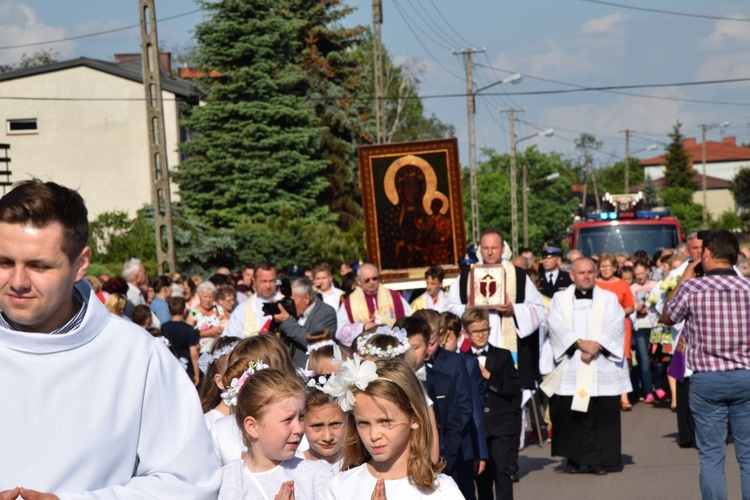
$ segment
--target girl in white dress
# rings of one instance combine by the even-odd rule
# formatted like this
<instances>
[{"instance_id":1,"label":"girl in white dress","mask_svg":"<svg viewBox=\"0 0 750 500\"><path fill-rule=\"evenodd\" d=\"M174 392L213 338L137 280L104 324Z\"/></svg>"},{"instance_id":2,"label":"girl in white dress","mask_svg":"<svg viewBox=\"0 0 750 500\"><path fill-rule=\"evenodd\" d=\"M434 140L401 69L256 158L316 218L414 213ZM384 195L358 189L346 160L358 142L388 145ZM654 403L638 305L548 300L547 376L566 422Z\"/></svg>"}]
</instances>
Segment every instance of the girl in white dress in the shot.
<instances>
[{"instance_id":1,"label":"girl in white dress","mask_svg":"<svg viewBox=\"0 0 750 500\"><path fill-rule=\"evenodd\" d=\"M304 430L305 390L302 381L297 377L286 372L253 365L239 380L233 381L232 386L237 389L235 416L247 447L244 457L224 466L222 484L219 495L219 500L261 499L266 500L316 500L321 488L334 474L326 461L307 461L294 456L302 438Z\"/></svg>"},{"instance_id":2,"label":"girl in white dress","mask_svg":"<svg viewBox=\"0 0 750 500\"><path fill-rule=\"evenodd\" d=\"M320 500L332 500L370 497L375 500L406 500L427 498L451 500L464 498L454 481L449 477L438 472L445 466L441 461L436 463L430 458L431 434L426 402L421 384L412 370L404 361L399 359L372 361L363 361L356 354L354 360L344 362L339 373L331 377L324 387L324 391L337 398L343 410L350 412L341 473L335 476L325 487L319 496Z\"/></svg>"},{"instance_id":3,"label":"girl in white dress","mask_svg":"<svg viewBox=\"0 0 750 500\"><path fill-rule=\"evenodd\" d=\"M230 354L228 365L223 378L223 384L227 390L221 395L225 405L233 412L234 404L237 395L236 388L231 387L232 379L239 379L240 375L247 369L249 362L260 360L265 364L274 369L280 370L295 376L296 372L288 350L281 340L272 335L258 335L241 340ZM246 448L242 435L241 429L237 424L235 417L231 414L215 421L210 430L213 445L220 464L223 466L241 458Z\"/></svg>"},{"instance_id":4,"label":"girl in white dress","mask_svg":"<svg viewBox=\"0 0 750 500\"><path fill-rule=\"evenodd\" d=\"M343 447L349 417L335 401L331 403L329 395L321 391L321 385L326 382L327 376L312 376L307 388L305 422L305 435L309 444L309 448L302 452L298 452L296 456L309 460L321 460L328 463L334 473L340 472L341 466Z\"/></svg>"},{"instance_id":5,"label":"girl in white dress","mask_svg":"<svg viewBox=\"0 0 750 500\"><path fill-rule=\"evenodd\" d=\"M198 363L203 376L199 391L200 399L209 431L217 419L230 414L230 408L225 405L220 395L225 389L222 377L228 366L228 361L232 351L238 344L240 339L236 337L220 337L215 343L210 353L203 353L200 357Z\"/></svg>"}]
</instances>

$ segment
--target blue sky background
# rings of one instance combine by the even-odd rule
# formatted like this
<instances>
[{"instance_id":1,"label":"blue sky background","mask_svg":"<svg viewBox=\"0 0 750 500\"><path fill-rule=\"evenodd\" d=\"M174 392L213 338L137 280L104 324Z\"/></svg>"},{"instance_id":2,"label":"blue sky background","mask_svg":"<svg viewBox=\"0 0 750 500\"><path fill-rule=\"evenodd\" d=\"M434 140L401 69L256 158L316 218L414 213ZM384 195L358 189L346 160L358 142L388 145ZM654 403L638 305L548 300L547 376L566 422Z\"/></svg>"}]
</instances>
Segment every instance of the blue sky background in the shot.
<instances>
[{"instance_id":1,"label":"blue sky background","mask_svg":"<svg viewBox=\"0 0 750 500\"><path fill-rule=\"evenodd\" d=\"M750 82L693 86L629 89L617 93L600 91L528 96L520 93L569 89L578 86L591 87L675 83L750 78L750 2L714 2L706 0L614 0L615 6L583 0L383 0L383 42L394 59L421 71L419 92L429 112L456 127L462 162L468 163L465 69L462 58L450 51L470 47L486 50L475 56L475 80L477 89L519 71L525 77L521 84L497 86L477 98L477 144L507 153L509 145L508 115L498 109L518 108L517 136L526 137L542 129L555 128L555 137L522 141L520 149L535 143L544 151L557 151L577 160L572 141L585 131L605 142L599 157L602 165L624 158L624 129L636 130L631 141L631 153L654 143L664 144L675 120L681 120L686 137L700 137L700 125L731 121L730 127L709 131L708 140L719 140L722 134L736 136L739 142L750 142ZM28 45L138 25L138 2L134 0L29 0L24 2L0 0L0 64L9 64L41 48L54 49L64 59L86 56L110 61L115 52L139 52L139 30L134 28L82 39L22 47ZM159 37L168 49L192 44L192 28L203 19L198 4L191 0L159 0L156 5ZM357 0L349 3L359 11L345 21L349 24L369 24L371 20L370 0ZM657 9L693 15L735 19L723 20L642 11L633 8ZM653 153L645 151L638 156L647 157L662 153L661 147Z\"/></svg>"}]
</instances>

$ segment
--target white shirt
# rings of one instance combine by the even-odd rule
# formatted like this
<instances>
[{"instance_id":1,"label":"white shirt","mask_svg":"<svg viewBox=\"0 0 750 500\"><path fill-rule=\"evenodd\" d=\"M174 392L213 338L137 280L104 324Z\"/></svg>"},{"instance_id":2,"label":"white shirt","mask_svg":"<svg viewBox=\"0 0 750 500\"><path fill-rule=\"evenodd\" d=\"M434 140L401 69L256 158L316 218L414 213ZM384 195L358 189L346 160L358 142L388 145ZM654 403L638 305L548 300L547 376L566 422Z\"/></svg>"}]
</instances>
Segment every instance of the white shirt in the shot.
<instances>
[{"instance_id":1,"label":"white shirt","mask_svg":"<svg viewBox=\"0 0 750 500\"><path fill-rule=\"evenodd\" d=\"M58 495L62 500L90 498L118 498L211 499L216 497L221 478L219 467L211 453L211 445L196 391L179 363L164 345L128 320L111 315L94 294L87 282L83 280L75 285L89 305L80 327L66 334L54 335L10 331L0 328L0 394L5 402L2 412L3 432L0 436L0 491L18 486Z\"/></svg>"},{"instance_id":2,"label":"white shirt","mask_svg":"<svg viewBox=\"0 0 750 500\"><path fill-rule=\"evenodd\" d=\"M346 500L370 498L377 482L376 478L370 474L366 463L360 466L335 475L325 486L318 497L321 500ZM392 480L385 480L386 498L398 500L416 500L420 499L443 500L461 500L465 498L452 478L443 474L437 475L438 487L435 491L431 492L420 490L410 484L407 478Z\"/></svg>"},{"instance_id":3,"label":"white shirt","mask_svg":"<svg viewBox=\"0 0 750 500\"><path fill-rule=\"evenodd\" d=\"M341 303L341 296L343 295L343 291L333 286L332 285L327 294L321 291L320 293L323 298L324 302L334 308L337 312Z\"/></svg>"},{"instance_id":4,"label":"white shirt","mask_svg":"<svg viewBox=\"0 0 750 500\"><path fill-rule=\"evenodd\" d=\"M221 336L233 336L241 338L245 338L244 326L245 312L246 304L236 306L233 311ZM258 298L257 294L253 294L249 299L254 312L258 319L257 330L255 331L260 331L267 322L274 318L271 316L265 316L262 310L263 304L282 298L280 294L271 299Z\"/></svg>"}]
</instances>

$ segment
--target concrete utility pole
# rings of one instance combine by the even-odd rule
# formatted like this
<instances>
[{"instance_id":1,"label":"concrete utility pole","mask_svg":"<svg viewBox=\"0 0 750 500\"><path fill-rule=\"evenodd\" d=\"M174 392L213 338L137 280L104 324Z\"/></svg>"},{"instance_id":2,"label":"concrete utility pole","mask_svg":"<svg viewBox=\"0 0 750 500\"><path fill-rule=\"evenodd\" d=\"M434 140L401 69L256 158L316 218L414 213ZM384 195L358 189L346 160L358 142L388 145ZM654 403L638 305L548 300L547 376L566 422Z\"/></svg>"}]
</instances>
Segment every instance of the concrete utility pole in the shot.
<instances>
[{"instance_id":1,"label":"concrete utility pole","mask_svg":"<svg viewBox=\"0 0 750 500\"><path fill-rule=\"evenodd\" d=\"M511 248L514 254L518 255L519 248L518 243L518 214L517 189L516 156L515 116L515 108L509 108L510 136L510 183L511 205L511 222L512 244Z\"/></svg>"},{"instance_id":2,"label":"concrete utility pole","mask_svg":"<svg viewBox=\"0 0 750 500\"><path fill-rule=\"evenodd\" d=\"M139 0L142 48L142 70L146 101L149 148L149 156L152 185L152 201L155 217L157 261L159 273L164 274L176 272L176 263L173 232L169 173L167 159L159 58L158 41L154 0Z\"/></svg>"},{"instance_id":3,"label":"concrete utility pole","mask_svg":"<svg viewBox=\"0 0 750 500\"><path fill-rule=\"evenodd\" d=\"M374 88L376 103L376 140L379 145L385 143L385 122L386 118L385 107L385 100L386 92L383 71L382 46L381 35L381 27L383 19L382 14L382 0L372 0L373 32L373 56Z\"/></svg>"},{"instance_id":4,"label":"concrete utility pole","mask_svg":"<svg viewBox=\"0 0 750 500\"><path fill-rule=\"evenodd\" d=\"M467 91L468 126L469 146L470 188L470 203L472 234L472 239L474 244L478 244L480 231L479 224L477 175L476 154L475 117L475 95L473 87L472 64L472 54L484 52L484 50L474 49L464 49L460 51L453 51L454 54L464 54L465 60Z\"/></svg>"},{"instance_id":5,"label":"concrete utility pole","mask_svg":"<svg viewBox=\"0 0 750 500\"><path fill-rule=\"evenodd\" d=\"M628 129L624 129L625 137L625 159L624 182L624 193L629 195L629 164L630 160L629 143L630 134L632 131Z\"/></svg>"}]
</instances>

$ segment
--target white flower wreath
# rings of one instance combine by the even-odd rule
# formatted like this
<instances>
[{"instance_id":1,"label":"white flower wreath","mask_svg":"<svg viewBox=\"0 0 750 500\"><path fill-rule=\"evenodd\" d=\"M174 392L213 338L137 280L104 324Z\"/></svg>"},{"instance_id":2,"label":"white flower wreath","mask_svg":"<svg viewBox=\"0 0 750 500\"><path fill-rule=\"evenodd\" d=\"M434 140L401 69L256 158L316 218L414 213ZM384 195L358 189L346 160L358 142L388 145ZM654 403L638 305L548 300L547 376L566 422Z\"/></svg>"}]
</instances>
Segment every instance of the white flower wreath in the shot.
<instances>
[{"instance_id":1,"label":"white flower wreath","mask_svg":"<svg viewBox=\"0 0 750 500\"><path fill-rule=\"evenodd\" d=\"M373 333L357 338L357 350L362 356L369 355L383 359L391 359L404 354L411 346L408 339L406 330L401 328L392 328L385 326L381 326ZM371 345L367 345L367 341L377 335L386 335L394 337L399 341L399 345L395 347L391 346L385 349Z\"/></svg>"},{"instance_id":2,"label":"white flower wreath","mask_svg":"<svg viewBox=\"0 0 750 500\"><path fill-rule=\"evenodd\" d=\"M225 405L229 407L236 407L237 401L237 396L240 390L248 378L248 377L261 370L270 368L269 366L260 360L254 362L252 361L248 363L248 369L238 378L233 378L230 384L230 387L220 395Z\"/></svg>"}]
</instances>

